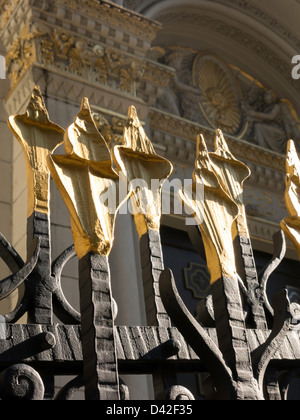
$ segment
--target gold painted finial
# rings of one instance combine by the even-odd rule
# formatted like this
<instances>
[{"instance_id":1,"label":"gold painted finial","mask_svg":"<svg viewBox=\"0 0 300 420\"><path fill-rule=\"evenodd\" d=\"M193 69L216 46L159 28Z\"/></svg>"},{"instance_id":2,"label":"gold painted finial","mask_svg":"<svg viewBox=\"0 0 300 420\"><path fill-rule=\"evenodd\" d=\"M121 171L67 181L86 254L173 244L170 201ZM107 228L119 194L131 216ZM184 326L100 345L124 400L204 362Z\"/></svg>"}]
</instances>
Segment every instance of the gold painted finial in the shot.
<instances>
[{"instance_id":1,"label":"gold painted finial","mask_svg":"<svg viewBox=\"0 0 300 420\"><path fill-rule=\"evenodd\" d=\"M64 130L59 126L51 122L39 87L35 86L25 113L21 115L10 116L8 122L10 128L21 145L25 155L27 175L28 203L28 217L35 211L49 214L49 189L50 175L47 163L47 158L63 141Z\"/></svg>"},{"instance_id":2,"label":"gold painted finial","mask_svg":"<svg viewBox=\"0 0 300 420\"><path fill-rule=\"evenodd\" d=\"M235 224L235 231L234 236L238 235L248 238L249 234L243 197L243 190L244 182L251 176L251 172L247 165L235 158L233 154L232 154L221 130L217 130L215 138L215 152L209 154L214 167L215 172L224 190L238 206L239 210L239 215Z\"/></svg>"},{"instance_id":3,"label":"gold painted finial","mask_svg":"<svg viewBox=\"0 0 300 420\"><path fill-rule=\"evenodd\" d=\"M124 129L123 140L123 145L128 148L132 149L133 151L138 152L156 155L155 151L151 142L147 136L141 123L138 116L135 106L130 106L128 112L128 117L126 125Z\"/></svg>"},{"instance_id":4,"label":"gold painted finial","mask_svg":"<svg viewBox=\"0 0 300 420\"><path fill-rule=\"evenodd\" d=\"M208 150L206 144L205 140L203 135L199 135L197 138L196 149L196 158L195 165L196 169L202 170L207 169L209 170L209 166L211 165L209 158Z\"/></svg>"},{"instance_id":5,"label":"gold painted finial","mask_svg":"<svg viewBox=\"0 0 300 420\"><path fill-rule=\"evenodd\" d=\"M236 277L236 270L232 236L232 226L239 213L238 207L223 187L211 159L203 136L199 135L197 141L197 157L193 176L195 181L191 189L184 189L179 191L179 195L182 200L194 213L197 221L200 227L205 248L208 266L211 276L211 283L213 284L223 276L230 278ZM203 187L201 200L196 190Z\"/></svg>"},{"instance_id":6,"label":"gold painted finial","mask_svg":"<svg viewBox=\"0 0 300 420\"><path fill-rule=\"evenodd\" d=\"M286 205L290 215L296 215L300 217L300 162L294 141L290 140L288 143L288 147L286 163L286 174L287 172L286 181L286 185L287 187L285 195L286 201Z\"/></svg>"},{"instance_id":7,"label":"gold painted finial","mask_svg":"<svg viewBox=\"0 0 300 420\"><path fill-rule=\"evenodd\" d=\"M123 136L123 146L115 146L113 150L114 160L119 170L123 172L130 186L131 198L136 226L140 237L148 231L151 230L159 231L161 215L161 193L163 184L173 171L173 166L169 161L156 154L152 144L146 134L137 114L135 107L131 106L128 113L128 117Z\"/></svg>"},{"instance_id":8,"label":"gold painted finial","mask_svg":"<svg viewBox=\"0 0 300 420\"><path fill-rule=\"evenodd\" d=\"M115 207L107 204L111 193L113 202L118 196L116 189L118 185L118 176L112 168L112 163L109 151L105 141L95 125L87 99L84 98L79 112L65 134L64 143L67 155L50 155L48 161L49 167L54 180L66 204L70 214L72 231L76 252L79 259L85 256L88 252L92 252L107 256L110 252L113 244L115 219L120 203L115 203Z\"/></svg>"},{"instance_id":9,"label":"gold painted finial","mask_svg":"<svg viewBox=\"0 0 300 420\"><path fill-rule=\"evenodd\" d=\"M281 221L281 227L287 236L293 243L300 259L300 162L294 141L290 140L288 143L286 163L286 185L285 198L286 206L290 216Z\"/></svg>"},{"instance_id":10,"label":"gold painted finial","mask_svg":"<svg viewBox=\"0 0 300 420\"><path fill-rule=\"evenodd\" d=\"M109 150L104 139L96 127L90 109L88 98L83 98L82 101L80 111L75 118L73 123L66 131L64 139L64 143L66 152L71 155L76 156L87 161L102 162L107 161L111 164L111 158Z\"/></svg>"}]
</instances>

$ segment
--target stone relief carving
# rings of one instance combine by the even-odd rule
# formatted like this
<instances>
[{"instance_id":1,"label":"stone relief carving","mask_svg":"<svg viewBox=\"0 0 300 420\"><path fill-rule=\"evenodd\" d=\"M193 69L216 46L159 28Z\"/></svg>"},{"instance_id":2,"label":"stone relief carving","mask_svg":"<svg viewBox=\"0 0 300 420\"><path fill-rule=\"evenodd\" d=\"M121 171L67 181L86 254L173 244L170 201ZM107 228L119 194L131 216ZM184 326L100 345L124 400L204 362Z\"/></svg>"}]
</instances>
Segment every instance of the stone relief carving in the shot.
<instances>
[{"instance_id":1,"label":"stone relief carving","mask_svg":"<svg viewBox=\"0 0 300 420\"><path fill-rule=\"evenodd\" d=\"M243 103L242 107L247 117L248 122L252 124L252 132L253 138L258 145L272 150L281 153L285 152L288 139L292 138L299 143L300 137L299 124L299 120L290 103L284 100L279 100L275 93L270 90L264 90L264 102L263 111L259 111L248 104Z\"/></svg>"},{"instance_id":2,"label":"stone relief carving","mask_svg":"<svg viewBox=\"0 0 300 420\"><path fill-rule=\"evenodd\" d=\"M238 85L235 80L234 75L229 66L216 56L209 54L199 54L195 59L193 66L193 70L192 74L194 86L200 89L201 93L199 104L202 113L207 121L216 129L220 128L230 134L235 134L240 133L243 123L242 114L239 105L241 98L241 92Z\"/></svg>"},{"instance_id":3,"label":"stone relief carving","mask_svg":"<svg viewBox=\"0 0 300 420\"><path fill-rule=\"evenodd\" d=\"M115 116L104 115L103 113L99 112L93 112L93 118L97 128L102 135L106 139L107 145L111 150L114 146L122 144L122 140L123 132L126 124L126 120L124 117L123 119Z\"/></svg>"},{"instance_id":4,"label":"stone relief carving","mask_svg":"<svg viewBox=\"0 0 300 420\"><path fill-rule=\"evenodd\" d=\"M25 73L29 66L37 63L45 68L61 72L67 72L94 83L98 83L136 96L139 80L167 85L171 76L158 67L155 64L122 52L116 48L108 47L96 42L91 42L84 38L79 37L66 30L58 28L53 29L45 25L27 25L19 37L15 39L6 57L7 73L12 81L12 89Z\"/></svg>"},{"instance_id":5,"label":"stone relief carving","mask_svg":"<svg viewBox=\"0 0 300 420\"><path fill-rule=\"evenodd\" d=\"M13 87L17 82L24 74L30 65L36 58L36 49L34 40L41 35L39 31L35 29L29 31L26 25L22 30L20 36L14 40L8 53L6 56L6 67L7 73L12 82Z\"/></svg>"},{"instance_id":6,"label":"stone relief carving","mask_svg":"<svg viewBox=\"0 0 300 420\"><path fill-rule=\"evenodd\" d=\"M85 78L93 82L97 82L111 86L127 92L132 93L133 84L137 77L143 74L144 64L138 60L129 60L126 56L116 49L112 48L107 48L101 45L89 42L85 39L76 37L67 31L55 28L54 31L43 31L43 37L39 51L39 56L42 64L50 64L55 66L61 70L65 70L69 72Z\"/></svg>"},{"instance_id":7,"label":"stone relief carving","mask_svg":"<svg viewBox=\"0 0 300 420\"><path fill-rule=\"evenodd\" d=\"M292 104L288 100L278 98L276 94L258 81L240 69L226 63L220 58L210 53L175 47L165 50L159 47L154 47L149 54L151 58L175 68L176 75L157 102L157 108L200 124L214 128L220 128L226 133L279 153L285 153L287 141L292 137L298 144L300 141L300 120Z\"/></svg>"},{"instance_id":8,"label":"stone relief carving","mask_svg":"<svg viewBox=\"0 0 300 420\"><path fill-rule=\"evenodd\" d=\"M75 77L93 84L108 87L109 89L121 91L123 94L141 98L151 106L153 106L162 89L167 86L174 73L173 69L161 65L138 54L133 54L115 45L87 38L70 30L46 24L37 23L27 23L19 34L8 46L8 52L6 57L7 75L11 80L11 92L32 65L55 74Z\"/></svg>"}]
</instances>

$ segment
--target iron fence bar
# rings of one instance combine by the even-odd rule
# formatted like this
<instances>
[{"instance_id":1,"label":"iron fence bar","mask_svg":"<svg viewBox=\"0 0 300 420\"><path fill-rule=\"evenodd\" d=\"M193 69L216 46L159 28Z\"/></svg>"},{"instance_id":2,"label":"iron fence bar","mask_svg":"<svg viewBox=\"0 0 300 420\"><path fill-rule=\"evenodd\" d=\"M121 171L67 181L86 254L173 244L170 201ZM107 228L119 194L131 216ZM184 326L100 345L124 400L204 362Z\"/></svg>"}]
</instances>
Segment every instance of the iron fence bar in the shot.
<instances>
[{"instance_id":1,"label":"iron fence bar","mask_svg":"<svg viewBox=\"0 0 300 420\"><path fill-rule=\"evenodd\" d=\"M87 400L120 400L118 371L116 349L114 330L113 303L112 299L108 258L91 252L79 260L79 278L81 321L81 329L83 360L83 371L85 387L85 395Z\"/></svg>"}]
</instances>

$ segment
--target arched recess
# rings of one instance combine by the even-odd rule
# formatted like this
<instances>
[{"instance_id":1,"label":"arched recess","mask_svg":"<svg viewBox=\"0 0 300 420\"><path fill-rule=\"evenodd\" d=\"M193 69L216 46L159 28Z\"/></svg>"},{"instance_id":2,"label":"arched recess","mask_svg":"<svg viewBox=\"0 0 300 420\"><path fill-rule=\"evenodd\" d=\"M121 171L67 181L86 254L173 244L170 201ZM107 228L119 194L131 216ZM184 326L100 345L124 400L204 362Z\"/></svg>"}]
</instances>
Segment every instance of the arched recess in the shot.
<instances>
[{"instance_id":1,"label":"arched recess","mask_svg":"<svg viewBox=\"0 0 300 420\"><path fill-rule=\"evenodd\" d=\"M230 64L238 67L259 80L267 87L276 91L279 97L290 100L300 116L300 82L293 79L291 74L293 66L291 62L293 56L299 54L294 38L285 27L263 12L252 15L241 7L233 6L234 2L229 2L225 5L217 1L197 0L148 0L139 2L135 10L150 18L162 22L162 29L153 45L168 46L177 46L211 52L221 57Z\"/></svg>"}]
</instances>

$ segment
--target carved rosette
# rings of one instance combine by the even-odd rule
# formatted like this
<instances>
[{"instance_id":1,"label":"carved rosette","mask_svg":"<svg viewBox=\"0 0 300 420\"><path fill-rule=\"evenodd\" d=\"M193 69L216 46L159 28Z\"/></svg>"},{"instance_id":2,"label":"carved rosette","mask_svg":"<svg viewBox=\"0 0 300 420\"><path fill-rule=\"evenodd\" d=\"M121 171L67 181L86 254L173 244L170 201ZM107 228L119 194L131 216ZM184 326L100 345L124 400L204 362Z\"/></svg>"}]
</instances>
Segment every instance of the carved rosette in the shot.
<instances>
[{"instance_id":1,"label":"carved rosette","mask_svg":"<svg viewBox=\"0 0 300 420\"><path fill-rule=\"evenodd\" d=\"M230 134L234 135L240 133L243 124L242 115L239 104L241 100L241 93L232 73L229 66L219 58L210 54L200 53L195 59L193 69L193 85L201 90L201 99L199 99L199 105L203 114L211 126L215 128L220 128Z\"/></svg>"}]
</instances>

